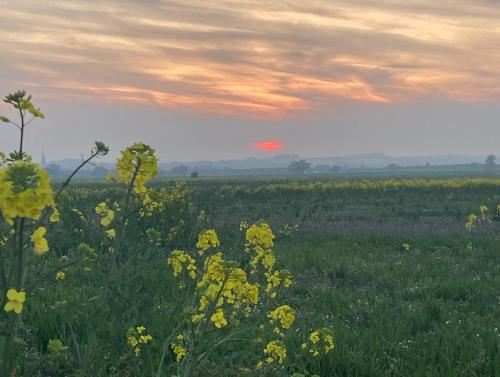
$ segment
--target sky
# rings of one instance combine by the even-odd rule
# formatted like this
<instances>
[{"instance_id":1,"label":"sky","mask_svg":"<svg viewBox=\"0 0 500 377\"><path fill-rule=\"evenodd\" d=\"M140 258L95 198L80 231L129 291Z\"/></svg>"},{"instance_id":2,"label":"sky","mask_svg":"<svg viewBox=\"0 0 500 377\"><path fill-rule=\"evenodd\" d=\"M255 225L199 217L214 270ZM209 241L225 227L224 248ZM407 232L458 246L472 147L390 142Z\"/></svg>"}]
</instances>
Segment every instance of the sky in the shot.
<instances>
[{"instance_id":1,"label":"sky","mask_svg":"<svg viewBox=\"0 0 500 377\"><path fill-rule=\"evenodd\" d=\"M140 140L155 147L161 160L227 159L290 153L308 157L380 152L391 155L482 154L500 153L500 3L496 0L307 0L140 0L50 0L0 0L0 96L24 88L46 115L46 119L30 124L25 144L36 160L44 149L48 159L77 158L88 152L96 139L106 142L112 149L112 157L129 144ZM17 130L0 123L0 150L11 151L17 144ZM9 108L1 103L0 114L14 117Z\"/></svg>"}]
</instances>

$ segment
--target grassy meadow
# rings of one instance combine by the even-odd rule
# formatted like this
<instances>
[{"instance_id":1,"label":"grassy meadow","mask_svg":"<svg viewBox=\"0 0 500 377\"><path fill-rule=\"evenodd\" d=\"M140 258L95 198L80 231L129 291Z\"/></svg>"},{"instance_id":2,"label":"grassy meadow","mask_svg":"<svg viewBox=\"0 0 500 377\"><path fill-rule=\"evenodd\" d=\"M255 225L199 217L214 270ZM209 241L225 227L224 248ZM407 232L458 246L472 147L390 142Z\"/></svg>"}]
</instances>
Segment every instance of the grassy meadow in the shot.
<instances>
[{"instance_id":1,"label":"grassy meadow","mask_svg":"<svg viewBox=\"0 0 500 377\"><path fill-rule=\"evenodd\" d=\"M31 302L24 312L21 351L16 362L21 376L172 376L177 374L175 356L165 342L182 317L183 291L179 289L166 260L172 249L196 250L196 234L203 229L216 229L223 249L232 256L242 252L245 237L239 223L264 221L270 224L276 236L275 252L281 266L289 270L294 277L294 285L282 294L281 301L293 307L296 313L295 328L286 339L287 363L271 370L257 370L256 365L263 345L248 340L258 339L259 333L251 333L212 354L197 376L290 376L295 375L344 376L500 376L500 254L494 218L468 233L464 226L468 214L484 203L496 208L500 183L497 178L379 178L335 179L327 177L319 179L237 179L199 179L177 184L173 181L153 181L154 190L162 190L169 199L164 210L148 218L137 219L129 224L123 260L116 271L80 244L97 245L104 243L93 210L99 202L120 197L116 185L99 182L76 182L60 199L61 220L47 236L56 258L44 260L48 276L58 269L59 258L66 256L80 262L66 266L64 281L50 277L30 295ZM334 333L335 349L316 358L302 354L300 345L311 329L328 326ZM132 352L126 338L127 328L143 324L153 339L137 358ZM51 339L60 339L66 348L60 351L48 350L47 345ZM152 242L148 229L155 227L160 232ZM110 294L101 296L102 287L108 287ZM158 366L163 354L163 365L158 375Z\"/></svg>"}]
</instances>

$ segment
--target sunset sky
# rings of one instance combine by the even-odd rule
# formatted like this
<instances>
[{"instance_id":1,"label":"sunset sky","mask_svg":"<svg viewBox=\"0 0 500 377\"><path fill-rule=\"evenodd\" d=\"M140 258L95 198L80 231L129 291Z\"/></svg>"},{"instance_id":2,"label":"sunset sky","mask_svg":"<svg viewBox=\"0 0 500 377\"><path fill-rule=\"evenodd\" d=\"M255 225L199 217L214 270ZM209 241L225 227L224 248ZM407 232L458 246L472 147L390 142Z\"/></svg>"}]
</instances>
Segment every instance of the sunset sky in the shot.
<instances>
[{"instance_id":1,"label":"sunset sky","mask_svg":"<svg viewBox=\"0 0 500 377\"><path fill-rule=\"evenodd\" d=\"M100 139L109 144L115 153L131 142L141 140L154 146L162 160L185 160L235 158L283 153L297 153L304 156L327 156L369 152L403 155L500 153L500 3L495 0L406 0L279 0L273 1L231 0L203 1L199 0L131 1L20 0L13 2L0 0L0 87L2 96L17 89L26 89L46 114L47 119L33 124L28 134L27 145L37 159L43 148L49 158L78 157L89 149L93 140ZM3 125L0 134L0 150L8 151L15 147L15 130ZM265 142L283 144L283 148L260 148ZM0 114L13 115L2 103Z\"/></svg>"}]
</instances>

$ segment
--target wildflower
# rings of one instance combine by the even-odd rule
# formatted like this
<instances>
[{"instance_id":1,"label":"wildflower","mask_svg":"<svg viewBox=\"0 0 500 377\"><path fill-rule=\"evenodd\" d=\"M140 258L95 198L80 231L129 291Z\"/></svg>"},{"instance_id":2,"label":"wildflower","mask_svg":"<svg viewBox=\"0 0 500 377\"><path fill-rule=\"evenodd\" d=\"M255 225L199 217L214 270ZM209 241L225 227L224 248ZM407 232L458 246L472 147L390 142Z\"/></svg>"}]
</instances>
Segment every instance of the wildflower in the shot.
<instances>
[{"instance_id":1,"label":"wildflower","mask_svg":"<svg viewBox=\"0 0 500 377\"><path fill-rule=\"evenodd\" d=\"M216 233L214 229L209 229L202 231L198 236L198 241L196 245L196 246L199 250L199 254L201 255L207 250L211 247L215 248L219 246L220 246L220 242Z\"/></svg>"},{"instance_id":2,"label":"wildflower","mask_svg":"<svg viewBox=\"0 0 500 377\"><path fill-rule=\"evenodd\" d=\"M65 272L60 271L56 273L56 280L64 280L65 278Z\"/></svg>"},{"instance_id":3,"label":"wildflower","mask_svg":"<svg viewBox=\"0 0 500 377\"><path fill-rule=\"evenodd\" d=\"M47 346L47 350L49 351L51 355L57 357L64 353L68 348L68 346L65 346L63 342L61 340L57 339L50 339Z\"/></svg>"},{"instance_id":4,"label":"wildflower","mask_svg":"<svg viewBox=\"0 0 500 377\"><path fill-rule=\"evenodd\" d=\"M134 192L144 194L147 190L145 183L156 176L158 172L158 160L155 154L155 150L149 146L142 143L137 143L122 151L120 157L116 163L116 168L118 175L118 179L125 184L130 184L132 180Z\"/></svg>"},{"instance_id":5,"label":"wildflower","mask_svg":"<svg viewBox=\"0 0 500 377\"><path fill-rule=\"evenodd\" d=\"M96 214L100 215L101 217L101 222L100 220L101 225L105 227L109 225L114 220L115 216L114 211L108 208L108 206L105 202L101 202L96 206L95 210Z\"/></svg>"},{"instance_id":6,"label":"wildflower","mask_svg":"<svg viewBox=\"0 0 500 377\"><path fill-rule=\"evenodd\" d=\"M475 227L477 220L477 215L472 213L470 215L469 213L465 226L468 231L473 231L471 230Z\"/></svg>"},{"instance_id":7,"label":"wildflower","mask_svg":"<svg viewBox=\"0 0 500 377\"><path fill-rule=\"evenodd\" d=\"M176 357L176 361L178 362L182 360L187 353L187 350L184 342L184 338L182 335L178 335L171 344L171 348L174 353Z\"/></svg>"},{"instance_id":8,"label":"wildflower","mask_svg":"<svg viewBox=\"0 0 500 377\"><path fill-rule=\"evenodd\" d=\"M187 252L180 250L174 250L167 259L167 263L172 267L174 277L176 277L183 271L184 267L188 273L188 276L193 280L196 276L196 262Z\"/></svg>"},{"instance_id":9,"label":"wildflower","mask_svg":"<svg viewBox=\"0 0 500 377\"><path fill-rule=\"evenodd\" d=\"M273 249L272 248L274 245L274 236L271 229L268 224L261 223L263 224L255 224L251 226L251 227L247 229L246 236L247 246L252 246L257 247L257 246L265 250Z\"/></svg>"},{"instance_id":10,"label":"wildflower","mask_svg":"<svg viewBox=\"0 0 500 377\"><path fill-rule=\"evenodd\" d=\"M42 255L48 251L49 250L48 243L48 242L44 237L46 233L46 228L42 226L43 227L38 227L34 232L31 237L32 242L34 243L35 255Z\"/></svg>"},{"instance_id":11,"label":"wildflower","mask_svg":"<svg viewBox=\"0 0 500 377\"><path fill-rule=\"evenodd\" d=\"M18 314L22 313L24 303L26 298L26 293L22 291L17 291L16 289L12 288L7 291L6 296L8 300L9 301L5 304L4 309L6 312L13 311Z\"/></svg>"},{"instance_id":12,"label":"wildflower","mask_svg":"<svg viewBox=\"0 0 500 377\"><path fill-rule=\"evenodd\" d=\"M146 329L144 326L138 326L135 328L132 327L128 329L127 336L127 342L132 349L135 355L138 356L140 355L142 345L144 345L152 341L152 336L145 333Z\"/></svg>"},{"instance_id":13,"label":"wildflower","mask_svg":"<svg viewBox=\"0 0 500 377\"><path fill-rule=\"evenodd\" d=\"M272 341L267 344L267 345L264 350L264 354L268 355L266 356L268 357L264 360L269 364L270 364L277 361L279 364L283 364L284 360L286 357L286 349L284 345L281 341Z\"/></svg>"},{"instance_id":14,"label":"wildflower","mask_svg":"<svg viewBox=\"0 0 500 377\"><path fill-rule=\"evenodd\" d=\"M34 220L38 220L41 216L43 210L47 207L54 207L54 202L53 193L47 173L37 164L20 160L13 163L6 168L0 169L0 210L7 223L12 224L12 220L16 217L25 217Z\"/></svg>"},{"instance_id":15,"label":"wildflower","mask_svg":"<svg viewBox=\"0 0 500 377\"><path fill-rule=\"evenodd\" d=\"M194 324L198 324L205 316L204 314L194 314L192 317L192 323Z\"/></svg>"},{"instance_id":16,"label":"wildflower","mask_svg":"<svg viewBox=\"0 0 500 377\"><path fill-rule=\"evenodd\" d=\"M222 309L219 309L212 315L211 320L217 328L221 328L227 325L228 323L227 321L224 317L224 313Z\"/></svg>"},{"instance_id":17,"label":"wildflower","mask_svg":"<svg viewBox=\"0 0 500 377\"><path fill-rule=\"evenodd\" d=\"M318 343L320 340L320 335L319 331L313 331L310 335L309 337L310 341L314 344Z\"/></svg>"},{"instance_id":18,"label":"wildflower","mask_svg":"<svg viewBox=\"0 0 500 377\"><path fill-rule=\"evenodd\" d=\"M107 238L111 240L115 238L116 237L116 233L115 229L108 229L110 230L106 230L106 234Z\"/></svg>"},{"instance_id":19,"label":"wildflower","mask_svg":"<svg viewBox=\"0 0 500 377\"><path fill-rule=\"evenodd\" d=\"M272 324L276 321L279 321L281 325L284 329L288 329L292 326L295 319L295 312L291 307L287 305L283 305L268 313L269 322Z\"/></svg>"},{"instance_id":20,"label":"wildflower","mask_svg":"<svg viewBox=\"0 0 500 377\"><path fill-rule=\"evenodd\" d=\"M49 221L53 223L61 221L60 220L60 214L58 210L54 207L52 207L52 213L50 217L49 216Z\"/></svg>"},{"instance_id":21,"label":"wildflower","mask_svg":"<svg viewBox=\"0 0 500 377\"><path fill-rule=\"evenodd\" d=\"M332 331L328 328L325 328L312 331L307 342L302 343L301 348L305 350L308 349L308 353L313 357L318 357L323 351L325 355L330 352L335 346Z\"/></svg>"},{"instance_id":22,"label":"wildflower","mask_svg":"<svg viewBox=\"0 0 500 377\"><path fill-rule=\"evenodd\" d=\"M239 228L241 232L242 231L248 229L249 227L248 223L245 221L241 221L240 224Z\"/></svg>"}]
</instances>

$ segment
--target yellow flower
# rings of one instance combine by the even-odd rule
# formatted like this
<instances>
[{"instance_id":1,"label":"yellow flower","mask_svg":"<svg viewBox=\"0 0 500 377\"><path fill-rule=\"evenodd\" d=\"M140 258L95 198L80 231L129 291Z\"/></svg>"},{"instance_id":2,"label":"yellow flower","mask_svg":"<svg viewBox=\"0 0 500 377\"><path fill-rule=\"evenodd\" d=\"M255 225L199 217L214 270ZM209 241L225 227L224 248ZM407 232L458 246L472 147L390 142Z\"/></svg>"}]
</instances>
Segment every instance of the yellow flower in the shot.
<instances>
[{"instance_id":1,"label":"yellow flower","mask_svg":"<svg viewBox=\"0 0 500 377\"><path fill-rule=\"evenodd\" d=\"M141 346L148 343L152 341L152 336L145 334L146 327L142 326L138 326L135 328L131 327L128 331L127 338L127 342L132 348L135 356L139 356L141 351Z\"/></svg>"},{"instance_id":2,"label":"yellow flower","mask_svg":"<svg viewBox=\"0 0 500 377\"><path fill-rule=\"evenodd\" d=\"M192 322L193 324L197 324L203 319L205 315L203 314L196 314L192 316Z\"/></svg>"},{"instance_id":3,"label":"yellow flower","mask_svg":"<svg viewBox=\"0 0 500 377\"><path fill-rule=\"evenodd\" d=\"M105 202L101 202L96 206L95 210L96 214L100 215L102 217L100 222L102 226L106 227L107 226L114 220L115 216L115 214L113 210L109 209L106 203Z\"/></svg>"},{"instance_id":4,"label":"yellow flower","mask_svg":"<svg viewBox=\"0 0 500 377\"><path fill-rule=\"evenodd\" d=\"M137 143L122 151L120 157L116 163L116 169L118 174L118 178L122 183L129 184L134 180L133 185L134 192L143 194L147 192L145 184L147 181L155 177L158 173L158 160L155 154L155 150L149 146L142 143Z\"/></svg>"},{"instance_id":5,"label":"yellow flower","mask_svg":"<svg viewBox=\"0 0 500 377\"><path fill-rule=\"evenodd\" d=\"M108 239L110 239L110 240L115 238L116 237L116 233L115 229L108 229L110 230L106 230L106 234Z\"/></svg>"},{"instance_id":6,"label":"yellow flower","mask_svg":"<svg viewBox=\"0 0 500 377\"><path fill-rule=\"evenodd\" d=\"M309 340L311 343L306 342L302 344L301 349L307 349L310 344L309 354L313 357L318 357L323 351L326 355L330 351L335 347L332 331L327 328L323 328L318 330L314 330L309 336Z\"/></svg>"},{"instance_id":7,"label":"yellow flower","mask_svg":"<svg viewBox=\"0 0 500 377\"><path fill-rule=\"evenodd\" d=\"M38 220L46 207L54 207L54 202L53 193L48 175L39 165L24 161L16 161L6 168L0 169L0 210L7 223L12 224L14 217L25 217L34 220Z\"/></svg>"},{"instance_id":8,"label":"yellow flower","mask_svg":"<svg viewBox=\"0 0 500 377\"><path fill-rule=\"evenodd\" d=\"M101 225L105 227L109 225L113 221L115 217L114 212L113 210L108 210L106 214L101 220Z\"/></svg>"},{"instance_id":9,"label":"yellow flower","mask_svg":"<svg viewBox=\"0 0 500 377\"><path fill-rule=\"evenodd\" d=\"M283 305L268 313L268 317L271 324L279 320L281 326L285 329L290 329L294 322L295 318L295 312L291 307L287 305Z\"/></svg>"},{"instance_id":10,"label":"yellow flower","mask_svg":"<svg viewBox=\"0 0 500 377\"><path fill-rule=\"evenodd\" d=\"M212 315L211 320L217 328L221 328L227 325L228 323L226 320L224 316L224 313L222 309L219 309Z\"/></svg>"},{"instance_id":11,"label":"yellow flower","mask_svg":"<svg viewBox=\"0 0 500 377\"><path fill-rule=\"evenodd\" d=\"M167 263L172 267L174 277L176 277L182 272L185 267L188 272L188 276L193 279L196 277L196 269L195 260L187 252L180 250L174 250L167 259Z\"/></svg>"},{"instance_id":12,"label":"yellow flower","mask_svg":"<svg viewBox=\"0 0 500 377\"><path fill-rule=\"evenodd\" d=\"M263 223L261 224L255 224L251 226L251 227L247 229L246 236L247 246L259 247L265 250L273 249L272 248L274 245L274 236L272 231L268 224Z\"/></svg>"},{"instance_id":13,"label":"yellow flower","mask_svg":"<svg viewBox=\"0 0 500 377\"><path fill-rule=\"evenodd\" d=\"M207 229L203 231L198 235L198 241L196 245L196 246L199 250L199 254L201 255L207 250L211 247L214 248L220 246L220 242L216 233L214 229Z\"/></svg>"},{"instance_id":14,"label":"yellow flower","mask_svg":"<svg viewBox=\"0 0 500 377\"><path fill-rule=\"evenodd\" d=\"M309 338L314 345L320 341L320 333L317 331L315 331L311 333Z\"/></svg>"},{"instance_id":15,"label":"yellow flower","mask_svg":"<svg viewBox=\"0 0 500 377\"><path fill-rule=\"evenodd\" d=\"M35 255L42 255L48 251L49 250L48 243L48 242L44 237L46 233L46 228L42 226L43 227L38 227L34 232L31 237L32 242L34 243Z\"/></svg>"},{"instance_id":16,"label":"yellow flower","mask_svg":"<svg viewBox=\"0 0 500 377\"><path fill-rule=\"evenodd\" d=\"M18 314L22 313L23 308L23 304L25 301L26 297L26 293L22 291L18 292L16 289L12 288L7 291L6 296L8 300L9 301L5 304L4 309L6 312L13 311Z\"/></svg>"},{"instance_id":17,"label":"yellow flower","mask_svg":"<svg viewBox=\"0 0 500 377\"><path fill-rule=\"evenodd\" d=\"M187 350L184 342L184 338L182 335L178 335L171 344L171 348L174 353L176 356L176 361L178 362L182 360L187 353Z\"/></svg>"},{"instance_id":18,"label":"yellow flower","mask_svg":"<svg viewBox=\"0 0 500 377\"><path fill-rule=\"evenodd\" d=\"M266 361L269 365L270 364L276 361L280 364L284 363L283 362L286 357L286 349L284 345L281 341L272 341L270 342L269 342L264 350L264 354L268 355L267 359L266 357Z\"/></svg>"},{"instance_id":19,"label":"yellow flower","mask_svg":"<svg viewBox=\"0 0 500 377\"><path fill-rule=\"evenodd\" d=\"M61 221L60 220L60 214L58 210L54 207L52 207L52 213L49 219L52 223Z\"/></svg>"},{"instance_id":20,"label":"yellow flower","mask_svg":"<svg viewBox=\"0 0 500 377\"><path fill-rule=\"evenodd\" d=\"M65 278L65 272L60 271L56 273L56 280L64 280Z\"/></svg>"}]
</instances>

